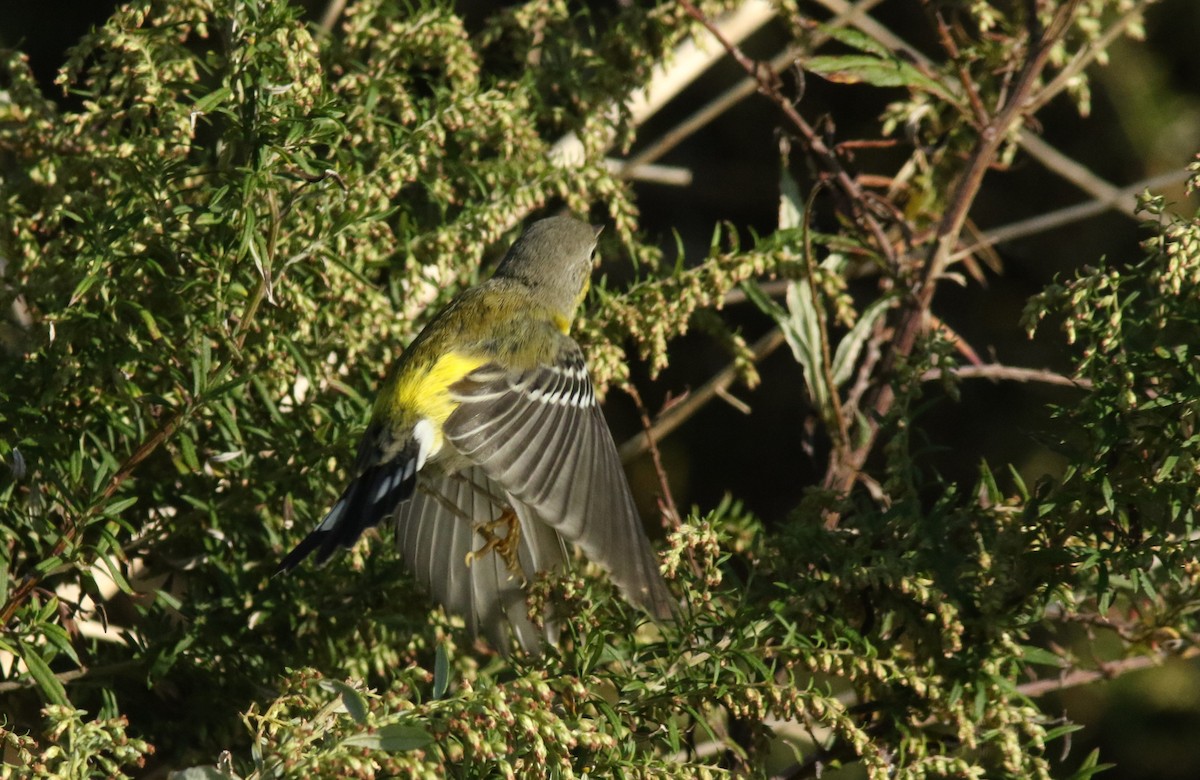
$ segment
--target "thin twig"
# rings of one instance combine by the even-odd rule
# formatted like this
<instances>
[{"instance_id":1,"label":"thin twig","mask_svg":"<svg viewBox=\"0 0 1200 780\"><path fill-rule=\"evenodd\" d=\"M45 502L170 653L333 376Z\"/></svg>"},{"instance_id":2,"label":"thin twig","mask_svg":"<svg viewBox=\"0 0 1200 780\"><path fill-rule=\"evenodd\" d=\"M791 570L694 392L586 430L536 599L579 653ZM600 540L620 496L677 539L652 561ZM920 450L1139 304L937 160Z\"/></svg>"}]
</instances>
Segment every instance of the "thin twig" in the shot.
<instances>
[{"instance_id":1,"label":"thin twig","mask_svg":"<svg viewBox=\"0 0 1200 780\"><path fill-rule=\"evenodd\" d=\"M669 481L655 438L652 433L653 425L648 411L635 385L628 382L623 388L633 400L638 411L640 420L647 438L647 444L659 483L660 495L660 507L662 511L664 528L668 531L677 530L681 522L681 517L678 511L670 488Z\"/></svg>"},{"instance_id":2,"label":"thin twig","mask_svg":"<svg viewBox=\"0 0 1200 780\"><path fill-rule=\"evenodd\" d=\"M1049 370L1016 367L997 364L984 364L986 365L956 366L944 369L938 368L927 370L920 377L922 382L938 381L947 372L961 379L988 379L994 381L1032 382L1087 390L1093 387L1092 381L1085 379L1074 379Z\"/></svg>"},{"instance_id":3,"label":"thin twig","mask_svg":"<svg viewBox=\"0 0 1200 780\"><path fill-rule=\"evenodd\" d=\"M708 69L719 57L719 53L699 45L693 36L682 41L653 68L650 79L644 88L632 90L624 101L633 126L640 126ZM714 24L733 40L743 40L775 17L774 6L764 0L749 0L730 12L719 17ZM583 142L576 133L570 132L556 141L549 152L550 159L557 164L570 166L583 164L586 156ZM610 146L616 138L615 131L610 134L605 143ZM514 223L523 217L518 211L514 217ZM615 115L617 109L614 105L610 110Z\"/></svg>"},{"instance_id":4,"label":"thin twig","mask_svg":"<svg viewBox=\"0 0 1200 780\"><path fill-rule=\"evenodd\" d=\"M196 399L191 399L165 418L150 436L143 440L121 465L95 501L77 518L68 518L66 530L62 532L47 559L61 557L74 542L77 535L100 510L132 476L136 469L173 435L186 418L197 410ZM262 301L269 293L270 263L274 253L279 229L279 212L272 196L267 201L273 217L268 234L268 260L243 314L234 330L230 344L237 353L241 351L250 326ZM35 571L25 575L0 608L0 629L6 628L18 610L50 572L42 573Z\"/></svg>"},{"instance_id":5,"label":"thin twig","mask_svg":"<svg viewBox=\"0 0 1200 780\"><path fill-rule=\"evenodd\" d=\"M953 262L987 247L1046 231L1101 214L1122 202L1132 204L1136 196L1145 190L1152 190L1186 181L1192 174L1188 169L1178 169L1173 171L1144 179L1117 191L1111 201L1095 199L986 231L981 240L955 252L950 258Z\"/></svg>"},{"instance_id":6,"label":"thin twig","mask_svg":"<svg viewBox=\"0 0 1200 780\"><path fill-rule=\"evenodd\" d=\"M751 76L745 75L733 86L692 114L628 160L625 164L625 169L632 169L657 160L741 101L758 90L758 84ZM854 23L883 0L861 0L838 13L813 34L803 47L788 47L769 61L768 68L777 75L793 65L801 54L814 50L831 38L824 28L838 28Z\"/></svg>"},{"instance_id":7,"label":"thin twig","mask_svg":"<svg viewBox=\"0 0 1200 780\"><path fill-rule=\"evenodd\" d=\"M1078 187L1097 200L1109 204L1117 211L1136 220L1136 215L1132 203L1122 203L1119 188L1101 178L1081 164L1051 146L1038 136L1028 131L1022 131L1020 140L1021 145L1027 153L1049 170Z\"/></svg>"},{"instance_id":8,"label":"thin twig","mask_svg":"<svg viewBox=\"0 0 1200 780\"><path fill-rule=\"evenodd\" d=\"M649 450L651 441L660 441L676 429L718 395L719 391L727 389L735 382L739 374L737 362L732 362L701 387L658 416L649 430L638 434L622 444L618 450L623 463L627 463ZM760 362L776 350L785 340L782 332L777 326L753 344L751 348L752 358L755 362Z\"/></svg>"},{"instance_id":9,"label":"thin twig","mask_svg":"<svg viewBox=\"0 0 1200 780\"><path fill-rule=\"evenodd\" d=\"M346 0L330 0L322 15L318 26L321 32L325 34L331 33L335 25L345 10Z\"/></svg>"},{"instance_id":10,"label":"thin twig","mask_svg":"<svg viewBox=\"0 0 1200 780\"><path fill-rule=\"evenodd\" d=\"M1034 23L1028 56L1021 67L1007 102L981 132L965 168L952 193L949 205L939 224L927 259L904 307L893 339L879 367L882 377L890 375L897 363L910 355L927 320L938 282L950 261L984 176L1014 125L1021 122L1057 37L1063 34L1080 1L1071 0L1060 6L1048 28L1042 32ZM880 422L890 410L896 398L895 390L890 381L882 381L864 400L870 412L865 415L867 429L858 447L843 458L834 450L824 481L825 486L841 496L848 492L875 444ZM826 526L836 526L837 517L827 517Z\"/></svg>"},{"instance_id":11,"label":"thin twig","mask_svg":"<svg viewBox=\"0 0 1200 780\"><path fill-rule=\"evenodd\" d=\"M54 674L54 677L64 684L88 677L92 677L118 673L141 666L141 661L122 661L104 665L90 667L86 666ZM0 695L28 688L36 687L38 683L31 677L24 679L19 679L0 682Z\"/></svg>"},{"instance_id":12,"label":"thin twig","mask_svg":"<svg viewBox=\"0 0 1200 780\"><path fill-rule=\"evenodd\" d=\"M1033 114L1051 97L1060 91L1085 67L1093 61L1114 39L1125 31L1131 23L1139 17L1146 4L1143 0L1135 10L1129 12L1105 31L1095 43L1083 51L1038 94L1032 97L1026 108L1028 114ZM850 22L861 31L890 49L901 52L918 64L927 67L933 62L919 50L909 44L871 16L855 16L850 18ZM1079 182L1068 176L1070 158L1042 140L1029 133L1022 133L1018 141L1019 145L1041 161L1051 170L1082 186ZM851 7L847 0L817 0L821 4L833 13L843 13ZM1097 187L1114 187L1093 175L1092 184ZM1029 149L1036 143L1037 149Z\"/></svg>"},{"instance_id":13,"label":"thin twig","mask_svg":"<svg viewBox=\"0 0 1200 780\"><path fill-rule=\"evenodd\" d=\"M1126 32L1130 26L1141 18L1144 10L1149 4L1149 0L1140 0L1136 5L1101 34L1096 40L1080 51L1075 56L1031 101L1029 107L1030 112L1034 113L1068 87L1073 80L1100 55L1104 53L1115 39Z\"/></svg>"},{"instance_id":14,"label":"thin twig","mask_svg":"<svg viewBox=\"0 0 1200 780\"><path fill-rule=\"evenodd\" d=\"M846 170L838 158L812 126L800 115L792 101L781 92L777 75L765 64L751 59L735 44L725 37L719 28L688 0L679 0L680 5L712 34L727 52L755 82L759 92L772 101L801 135L808 150L825 168L849 203L854 218L864 226L874 239L878 250L892 266L895 261L895 251L882 226L866 205L870 201L854 178Z\"/></svg>"},{"instance_id":15,"label":"thin twig","mask_svg":"<svg viewBox=\"0 0 1200 780\"><path fill-rule=\"evenodd\" d=\"M1145 669L1160 665L1169 658L1193 658L1200 653L1194 651L1182 654L1175 654L1163 652L1133 657L1101 664L1098 669L1075 669L1053 678L1039 680L1017 685L1016 689L1019 694L1032 698L1040 697L1046 694L1090 684L1102 680L1110 680L1128 673Z\"/></svg>"},{"instance_id":16,"label":"thin twig","mask_svg":"<svg viewBox=\"0 0 1200 780\"><path fill-rule=\"evenodd\" d=\"M962 61L960 50L955 42L940 10L933 13L933 15L940 43L954 65L960 85L967 97L972 110L977 128L984 128L988 123L990 118L971 77L966 67Z\"/></svg>"}]
</instances>

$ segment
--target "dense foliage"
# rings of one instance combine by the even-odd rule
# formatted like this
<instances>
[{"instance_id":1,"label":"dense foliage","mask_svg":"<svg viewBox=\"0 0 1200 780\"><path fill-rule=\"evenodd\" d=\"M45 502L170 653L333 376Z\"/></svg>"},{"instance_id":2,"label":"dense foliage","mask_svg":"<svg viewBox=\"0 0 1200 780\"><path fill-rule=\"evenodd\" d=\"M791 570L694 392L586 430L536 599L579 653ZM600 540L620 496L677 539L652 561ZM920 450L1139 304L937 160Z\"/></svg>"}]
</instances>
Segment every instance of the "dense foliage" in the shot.
<instances>
[{"instance_id":1,"label":"dense foliage","mask_svg":"<svg viewBox=\"0 0 1200 780\"><path fill-rule=\"evenodd\" d=\"M1047 777L1055 741L1073 728L1039 706L1030 678L1090 672L1097 663L1067 636L1075 625L1114 633L1111 660L1195 652L1200 576L1193 519L1200 487L1200 379L1193 334L1200 331L1200 225L1147 198L1145 256L1091 267L1029 303L1027 326L1049 317L1076 346L1075 401L1058 411L1052 434L1067 470L1028 487L1006 467L982 464L976 484L945 484L922 462L922 444L910 435L933 373L953 392L958 352L931 320L937 286L972 262L956 254L967 212L988 166L1014 158L1025 117L1065 89L1086 106L1085 67L1138 18L1136 2L961 4L951 26L938 21L948 54L942 63L897 56L878 40L832 23L816 30L795 3L778 4L799 48L833 37L835 53L801 59L811 76L896 90L879 130L911 154L888 193L867 196L795 107L784 81L754 70L792 145L781 152L779 230L754 239L721 227L707 256L672 261L641 237L630 185L604 157L638 132L624 98L724 6L600 4L589 12L550 0L513 6L467 25L448 5L352 2L334 31L319 31L285 3L224 0L141 1L127 5L77 45L59 79L71 99L60 105L41 93L20 53L7 52L0 74L0 293L6 308L0 415L0 642L6 774L45 777L120 776L197 766L182 777L442 776L449 766L463 776L711 776L786 767L797 778L854 766L871 777ZM597 285L579 330L601 388L630 388L630 360L664 369L675 337L702 327L752 383L753 351L715 312L735 290L772 315L805 374L795 401L812 407L828 472L782 525L766 527L733 498L680 516L665 508L664 572L686 607L677 625L657 627L623 604L594 570L534 584L538 597L566 603L563 646L541 657L502 657L467 636L409 581L385 531L327 566L273 579L274 564L335 498L379 376L434 309L480 273L531 215L559 207L605 219L604 266L629 282ZM557 155L554 141L573 133L579 157ZM1070 765L1080 779L1097 770L1095 754ZM837 236L811 226L821 214L842 224ZM761 283L790 279L782 303Z\"/></svg>"}]
</instances>

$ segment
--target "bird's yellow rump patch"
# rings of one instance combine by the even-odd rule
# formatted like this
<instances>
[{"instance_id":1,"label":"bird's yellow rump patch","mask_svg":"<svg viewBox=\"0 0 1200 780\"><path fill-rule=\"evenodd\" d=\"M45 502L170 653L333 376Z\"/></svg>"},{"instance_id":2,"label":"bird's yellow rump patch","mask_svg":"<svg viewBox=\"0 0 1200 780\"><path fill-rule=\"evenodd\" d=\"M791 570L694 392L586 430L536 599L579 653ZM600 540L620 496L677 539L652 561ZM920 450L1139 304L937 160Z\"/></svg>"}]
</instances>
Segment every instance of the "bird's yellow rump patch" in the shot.
<instances>
[{"instance_id":1,"label":"bird's yellow rump patch","mask_svg":"<svg viewBox=\"0 0 1200 780\"><path fill-rule=\"evenodd\" d=\"M468 374L486 363L487 359L480 356L471 356L453 352L449 352L439 357L427 371L409 373L401 378L395 391L395 400L398 406L416 412L418 416L432 419L440 428L457 404L452 400L449 390L450 386L465 378Z\"/></svg>"},{"instance_id":2,"label":"bird's yellow rump patch","mask_svg":"<svg viewBox=\"0 0 1200 780\"><path fill-rule=\"evenodd\" d=\"M443 443L442 428L446 420L458 405L451 396L449 388L488 361L485 357L449 352L442 355L425 370L402 372L394 386L388 393L388 388L379 396L375 415L377 419L394 420L404 417L411 419L429 419L433 424L434 437L430 449L431 453L438 451Z\"/></svg>"}]
</instances>

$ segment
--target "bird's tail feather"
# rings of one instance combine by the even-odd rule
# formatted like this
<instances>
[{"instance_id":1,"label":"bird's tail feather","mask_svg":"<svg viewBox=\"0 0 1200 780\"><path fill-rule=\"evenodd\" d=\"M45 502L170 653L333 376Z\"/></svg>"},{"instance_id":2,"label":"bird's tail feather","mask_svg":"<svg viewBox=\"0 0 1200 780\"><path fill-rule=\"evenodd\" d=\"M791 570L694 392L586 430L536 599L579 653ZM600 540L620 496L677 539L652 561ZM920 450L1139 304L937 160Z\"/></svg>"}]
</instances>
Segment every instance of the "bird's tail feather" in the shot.
<instances>
[{"instance_id":1,"label":"bird's tail feather","mask_svg":"<svg viewBox=\"0 0 1200 780\"><path fill-rule=\"evenodd\" d=\"M412 496L416 483L416 465L414 459L399 459L369 467L350 483L337 502L317 527L280 562L276 574L289 571L315 550L317 565L325 563L339 547L351 548L365 530L378 524L391 514L401 502Z\"/></svg>"}]
</instances>

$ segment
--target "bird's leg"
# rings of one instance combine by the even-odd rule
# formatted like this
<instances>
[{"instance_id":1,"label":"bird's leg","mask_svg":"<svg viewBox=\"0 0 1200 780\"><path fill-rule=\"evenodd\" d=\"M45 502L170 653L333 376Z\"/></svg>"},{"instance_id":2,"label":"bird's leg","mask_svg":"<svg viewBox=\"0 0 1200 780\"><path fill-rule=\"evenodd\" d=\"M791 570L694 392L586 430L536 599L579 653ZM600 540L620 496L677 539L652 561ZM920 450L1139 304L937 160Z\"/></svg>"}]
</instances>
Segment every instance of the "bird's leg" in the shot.
<instances>
[{"instance_id":1,"label":"bird's leg","mask_svg":"<svg viewBox=\"0 0 1200 780\"><path fill-rule=\"evenodd\" d=\"M520 525L514 510L507 508L494 520L476 525L474 529L486 542L480 549L467 553L466 562L468 566L476 559L493 551L504 561L506 566L513 574L524 577L519 560ZM502 534L498 533L502 527L506 531Z\"/></svg>"}]
</instances>

